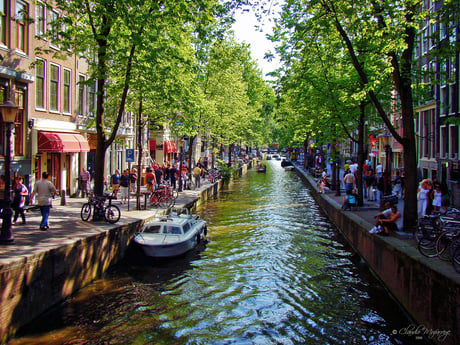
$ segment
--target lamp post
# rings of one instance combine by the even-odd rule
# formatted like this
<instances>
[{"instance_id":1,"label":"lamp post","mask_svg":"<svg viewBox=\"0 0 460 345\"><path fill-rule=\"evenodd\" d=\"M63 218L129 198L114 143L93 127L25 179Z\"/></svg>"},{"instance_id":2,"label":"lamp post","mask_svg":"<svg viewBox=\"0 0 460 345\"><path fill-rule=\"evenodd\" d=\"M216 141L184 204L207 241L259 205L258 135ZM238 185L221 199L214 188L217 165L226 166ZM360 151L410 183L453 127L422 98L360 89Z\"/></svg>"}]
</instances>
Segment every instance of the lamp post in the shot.
<instances>
[{"instance_id":1,"label":"lamp post","mask_svg":"<svg viewBox=\"0 0 460 345\"><path fill-rule=\"evenodd\" d=\"M16 112L18 107L11 101L7 100L4 104L0 105L0 110L2 114L4 122L6 126L6 146L4 159L5 163L4 165L5 169L5 176L4 205L2 215L2 225L0 237L0 244L5 244L13 242L14 238L12 234L12 218L13 212L11 208L10 192L11 186L11 158L12 154L11 150L12 132L12 127L16 118Z\"/></svg>"},{"instance_id":2,"label":"lamp post","mask_svg":"<svg viewBox=\"0 0 460 345\"><path fill-rule=\"evenodd\" d=\"M185 142L184 137L183 137L179 140L179 144L180 152L179 157L180 161L179 166L179 187L179 192L182 192L183 190L182 177L182 166L183 154L183 150Z\"/></svg>"},{"instance_id":3,"label":"lamp post","mask_svg":"<svg viewBox=\"0 0 460 345\"><path fill-rule=\"evenodd\" d=\"M392 190L391 185L391 162L392 148L390 144L391 139L391 135L389 133L385 133L383 137L384 142L385 154L385 186L384 195L390 195Z\"/></svg>"}]
</instances>

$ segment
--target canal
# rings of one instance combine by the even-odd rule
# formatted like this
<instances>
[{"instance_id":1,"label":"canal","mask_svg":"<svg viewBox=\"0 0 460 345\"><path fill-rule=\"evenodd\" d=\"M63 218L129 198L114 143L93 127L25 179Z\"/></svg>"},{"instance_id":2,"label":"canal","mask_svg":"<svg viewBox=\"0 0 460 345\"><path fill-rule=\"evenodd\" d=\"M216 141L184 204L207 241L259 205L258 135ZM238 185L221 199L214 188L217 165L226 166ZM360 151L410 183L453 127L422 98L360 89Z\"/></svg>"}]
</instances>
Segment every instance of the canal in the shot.
<instances>
[{"instance_id":1,"label":"canal","mask_svg":"<svg viewBox=\"0 0 460 345\"><path fill-rule=\"evenodd\" d=\"M412 327L412 323L360 259L351 249L320 209L299 177L293 172L284 171L279 161L267 161L267 173L257 173L254 169L196 211L209 222L209 241L183 257L165 260L146 260L134 246L125 259L104 276L24 329L9 345L32 344L298 344L425 344L423 340L403 335Z\"/></svg>"}]
</instances>

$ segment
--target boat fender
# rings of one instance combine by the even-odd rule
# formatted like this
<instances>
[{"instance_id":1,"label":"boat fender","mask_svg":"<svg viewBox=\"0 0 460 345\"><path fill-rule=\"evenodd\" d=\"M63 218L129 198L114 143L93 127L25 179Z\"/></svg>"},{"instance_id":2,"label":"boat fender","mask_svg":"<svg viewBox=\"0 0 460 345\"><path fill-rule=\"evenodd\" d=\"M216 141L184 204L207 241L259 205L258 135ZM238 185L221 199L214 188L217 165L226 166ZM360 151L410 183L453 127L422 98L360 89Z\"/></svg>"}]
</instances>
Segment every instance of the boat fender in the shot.
<instances>
[{"instance_id":1,"label":"boat fender","mask_svg":"<svg viewBox=\"0 0 460 345\"><path fill-rule=\"evenodd\" d=\"M207 235L207 226L205 226L204 229L204 237L208 236Z\"/></svg>"},{"instance_id":2,"label":"boat fender","mask_svg":"<svg viewBox=\"0 0 460 345\"><path fill-rule=\"evenodd\" d=\"M201 234L199 233L197 233L197 244L199 244L201 239Z\"/></svg>"}]
</instances>

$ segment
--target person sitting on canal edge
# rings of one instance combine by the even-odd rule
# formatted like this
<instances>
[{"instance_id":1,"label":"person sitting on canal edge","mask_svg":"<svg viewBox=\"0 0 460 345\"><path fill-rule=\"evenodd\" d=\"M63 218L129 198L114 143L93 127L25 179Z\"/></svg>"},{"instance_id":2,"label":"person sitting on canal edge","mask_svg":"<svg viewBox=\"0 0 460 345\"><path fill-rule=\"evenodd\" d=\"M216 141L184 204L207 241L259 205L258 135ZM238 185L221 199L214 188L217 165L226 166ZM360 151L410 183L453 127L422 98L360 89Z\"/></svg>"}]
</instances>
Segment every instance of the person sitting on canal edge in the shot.
<instances>
[{"instance_id":1,"label":"person sitting on canal edge","mask_svg":"<svg viewBox=\"0 0 460 345\"><path fill-rule=\"evenodd\" d=\"M386 202L384 206L383 211L376 214L374 217L376 220L376 222L375 227L370 230L370 233L377 233L381 232L382 228L380 225L380 220L383 219L389 219L391 216L391 204L388 202Z\"/></svg>"},{"instance_id":2,"label":"person sitting on canal edge","mask_svg":"<svg viewBox=\"0 0 460 345\"><path fill-rule=\"evenodd\" d=\"M45 230L49 229L49 224L48 220L50 212L50 208L52 207L51 198L54 198L55 195L57 195L57 191L55 187L52 182L48 180L49 175L48 172L42 172L42 179L36 182L34 186L33 192L31 195L31 200L33 200L34 196L38 194L37 203L41 211L42 219L40 225L40 230L46 231Z\"/></svg>"},{"instance_id":3,"label":"person sitting on canal edge","mask_svg":"<svg viewBox=\"0 0 460 345\"><path fill-rule=\"evenodd\" d=\"M389 236L389 231L393 231L393 232L401 230L403 226L403 222L402 221L403 219L396 205L392 205L391 208L391 213L390 218L386 219L380 219L378 222L381 227L382 231L378 234L385 236Z\"/></svg>"}]
</instances>

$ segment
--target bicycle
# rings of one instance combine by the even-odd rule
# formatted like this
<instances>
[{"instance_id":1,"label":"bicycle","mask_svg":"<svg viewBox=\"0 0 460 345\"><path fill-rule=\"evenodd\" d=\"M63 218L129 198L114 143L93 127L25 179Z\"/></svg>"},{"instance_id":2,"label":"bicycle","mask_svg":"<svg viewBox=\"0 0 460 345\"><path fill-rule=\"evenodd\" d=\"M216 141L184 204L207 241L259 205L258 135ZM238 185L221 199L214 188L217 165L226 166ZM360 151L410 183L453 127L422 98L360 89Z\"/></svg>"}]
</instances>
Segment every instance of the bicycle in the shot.
<instances>
[{"instance_id":1,"label":"bicycle","mask_svg":"<svg viewBox=\"0 0 460 345\"><path fill-rule=\"evenodd\" d=\"M438 238L442 232L439 221L439 216L425 216L419 220L419 224L416 231L415 236L416 240L418 240L417 248L421 254L427 257L433 257L437 256L436 242Z\"/></svg>"},{"instance_id":2,"label":"bicycle","mask_svg":"<svg viewBox=\"0 0 460 345\"><path fill-rule=\"evenodd\" d=\"M163 184L157 187L157 189L153 190L149 198L151 206L157 207L159 206L163 208L167 208L172 207L174 203L175 205L175 199L177 199L173 197L173 189L169 186Z\"/></svg>"},{"instance_id":3,"label":"bicycle","mask_svg":"<svg viewBox=\"0 0 460 345\"><path fill-rule=\"evenodd\" d=\"M88 221L92 214L94 222L95 221L103 219L108 222L112 224L117 222L120 218L121 214L120 209L116 205L112 205L111 200L116 199L113 195L97 196L92 195L88 198L88 202L82 205L81 212L81 219L84 221ZM108 198L109 202L107 206L105 206L105 202Z\"/></svg>"},{"instance_id":4,"label":"bicycle","mask_svg":"<svg viewBox=\"0 0 460 345\"><path fill-rule=\"evenodd\" d=\"M441 216L440 219L441 228L443 232L441 233L436 242L436 248L438 257L442 260L446 261L450 261L452 257L453 251L457 244L460 243L460 221L455 218L445 217L447 216Z\"/></svg>"}]
</instances>

